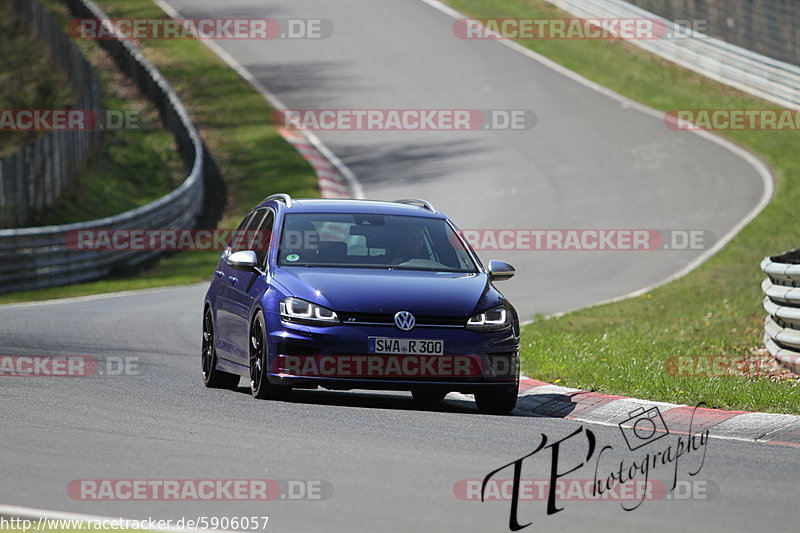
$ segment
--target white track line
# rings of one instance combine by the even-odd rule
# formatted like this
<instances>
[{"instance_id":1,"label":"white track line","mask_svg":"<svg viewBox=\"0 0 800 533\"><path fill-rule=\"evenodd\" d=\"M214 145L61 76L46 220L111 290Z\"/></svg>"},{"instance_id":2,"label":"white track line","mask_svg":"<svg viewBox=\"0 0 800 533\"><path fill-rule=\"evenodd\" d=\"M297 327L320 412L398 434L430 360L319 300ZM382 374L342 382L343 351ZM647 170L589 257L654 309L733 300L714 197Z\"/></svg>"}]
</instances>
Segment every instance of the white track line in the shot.
<instances>
[{"instance_id":1,"label":"white track line","mask_svg":"<svg viewBox=\"0 0 800 533\"><path fill-rule=\"evenodd\" d=\"M693 130L692 132L725 148L742 158L757 171L763 182L764 190L758 204L711 248L686 265L683 269L654 284L618 297L599 302L587 307L592 307L636 297L683 277L716 254L765 208L774 194L774 177L766 165L752 153L724 138L704 131ZM624 106L633 108L663 120L663 113L632 100L596 83L513 41L500 39L495 41L512 49L554 70L583 85L620 102ZM420 0L454 19L469 18L437 0ZM766 441L727 435L710 435L716 439L758 443L768 445L775 444ZM616 424L577 417L571 419L580 422L611 426ZM771 414L761 413L748 413L748 421L754 418L767 418ZM738 415L730 419L728 425L737 424L742 415ZM570 312L566 311L552 316L559 316ZM535 319L532 319L522 325L533 323ZM463 395L457 395L462 399L470 399ZM619 414L624 414L624 408Z\"/></svg>"},{"instance_id":2,"label":"white track line","mask_svg":"<svg viewBox=\"0 0 800 533\"><path fill-rule=\"evenodd\" d=\"M728 140L704 131L691 130L692 133L716 143L747 161L757 171L763 182L764 190L758 204L711 248L686 265L683 269L656 283L621 296L599 302L588 307L603 305L639 296L684 276L715 255L767 206L774 193L774 177L765 164L754 155ZM541 55L510 40L493 40L542 64L583 85L609 97L625 106L631 107L662 120L663 113L627 98L576 73ZM254 75L212 40L202 40L205 44L255 88L275 109L283 110L287 107L257 80ZM352 171L313 133L305 131L301 132L339 171L349 183L355 198L364 198L363 188ZM450 7L436 0L419 0L456 20L467 17ZM173 18L180 18L180 14L164 0L152 0L167 14ZM535 319L531 319L522 325L531 324ZM559 316L571 311L566 311L552 316Z\"/></svg>"},{"instance_id":3,"label":"white track line","mask_svg":"<svg viewBox=\"0 0 800 533\"><path fill-rule=\"evenodd\" d=\"M286 110L286 106L255 77L251 72L228 53L213 40L203 39L202 42L251 85L274 108L279 111ZM354 198L364 199L364 192L362 186L353 172L312 132L306 130L299 132L338 170L348 183ZM181 18L181 14L164 0L151 0L173 19Z\"/></svg>"},{"instance_id":4,"label":"white track line","mask_svg":"<svg viewBox=\"0 0 800 533\"><path fill-rule=\"evenodd\" d=\"M208 280L199 282L182 285L172 285L139 289L135 289L104 293L70 297L59 298L37 301L14 303L6 303L0 304L0 311L6 308L29 307L69 303L76 303L114 298L162 291L173 290L181 288L207 286Z\"/></svg>"},{"instance_id":5,"label":"white track line","mask_svg":"<svg viewBox=\"0 0 800 533\"><path fill-rule=\"evenodd\" d=\"M636 290L621 296L602 301L583 308L598 306L639 296L684 276L712 257L726 245L767 206L774 193L774 178L768 167L754 155L743 148L724 138L705 131L691 130L690 131L725 148L749 163L757 172L762 180L764 189L758 203L752 210L709 249L675 273L660 281L641 289ZM621 95L604 86L598 84L523 46L512 40L504 39L497 39L491 41L503 45L536 61L569 78L618 102L623 106L635 109L662 120L665 114ZM456 20L469 17L446 5L437 0L419 0ZM559 316L569 312L565 311L554 315ZM533 323L533 319L522 325Z\"/></svg>"},{"instance_id":6,"label":"white track line","mask_svg":"<svg viewBox=\"0 0 800 533\"><path fill-rule=\"evenodd\" d=\"M800 421L800 416L770 413L746 412L731 417L710 427L709 437L718 440L734 441L773 446L788 446L780 442L765 440L768 435L791 429ZM609 427L618 427L619 423L611 421L629 414L633 407L641 405L658 407L663 414L673 409L691 407L687 405L644 400L626 397L622 397L606 404L600 408L589 412L588 416L566 416L562 420ZM520 393L517 399L522 399L528 396L549 395L567 395L583 391L579 389L550 385L543 385L530 388ZM447 395L450 400L473 402L473 396L457 392ZM545 415L539 415L518 405L514 410L528 415L549 417ZM520 375L520 382L530 378Z\"/></svg>"}]
</instances>

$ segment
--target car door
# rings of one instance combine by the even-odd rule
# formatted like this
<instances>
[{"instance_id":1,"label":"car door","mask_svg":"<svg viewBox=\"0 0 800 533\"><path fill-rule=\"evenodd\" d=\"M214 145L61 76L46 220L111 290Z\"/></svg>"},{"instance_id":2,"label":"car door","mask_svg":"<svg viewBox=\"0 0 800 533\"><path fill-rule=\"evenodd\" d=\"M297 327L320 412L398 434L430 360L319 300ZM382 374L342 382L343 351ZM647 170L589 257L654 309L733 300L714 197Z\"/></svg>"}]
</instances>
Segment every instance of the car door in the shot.
<instances>
[{"instance_id":1,"label":"car door","mask_svg":"<svg viewBox=\"0 0 800 533\"><path fill-rule=\"evenodd\" d=\"M248 269L237 269L229 277L229 288L231 296L230 329L231 339L237 350L235 354L236 362L243 364L249 364L250 321L254 305L257 299L265 289L265 283L264 276L267 251L274 219L272 210L264 208L257 211L247 230L247 244L243 249L256 251L258 270Z\"/></svg>"},{"instance_id":2,"label":"car door","mask_svg":"<svg viewBox=\"0 0 800 533\"><path fill-rule=\"evenodd\" d=\"M233 334L235 330L233 326L232 314L236 304L234 300L235 293L231 289L232 281L238 282L239 270L233 268L225 262L225 258L232 253L246 249L246 237L248 228L255 219L257 212L253 211L245 217L232 236L215 273L217 289L216 310L216 348L220 357L241 363L241 348L237 347Z\"/></svg>"}]
</instances>

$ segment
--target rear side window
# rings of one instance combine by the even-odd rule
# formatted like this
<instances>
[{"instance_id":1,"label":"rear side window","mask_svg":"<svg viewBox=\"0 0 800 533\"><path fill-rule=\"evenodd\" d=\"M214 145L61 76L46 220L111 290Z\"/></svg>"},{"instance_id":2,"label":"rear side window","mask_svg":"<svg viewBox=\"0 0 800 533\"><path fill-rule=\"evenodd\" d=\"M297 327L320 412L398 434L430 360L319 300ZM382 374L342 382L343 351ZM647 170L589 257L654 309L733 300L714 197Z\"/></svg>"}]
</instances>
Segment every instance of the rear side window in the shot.
<instances>
[{"instance_id":1,"label":"rear side window","mask_svg":"<svg viewBox=\"0 0 800 533\"><path fill-rule=\"evenodd\" d=\"M242 222L232 236L229 246L231 253L246 250L252 250L258 252L258 248L266 248L268 245L269 236L262 236L259 230L268 214L272 215L268 209L264 208L255 211L248 215Z\"/></svg>"},{"instance_id":2,"label":"rear side window","mask_svg":"<svg viewBox=\"0 0 800 533\"><path fill-rule=\"evenodd\" d=\"M231 254L238 251L246 250L247 243L246 232L248 226L252 221L256 213L252 212L246 216L234 232L228 244L228 249Z\"/></svg>"},{"instance_id":3,"label":"rear side window","mask_svg":"<svg viewBox=\"0 0 800 533\"><path fill-rule=\"evenodd\" d=\"M252 229L248 230L249 237L247 249L255 251L257 256L257 264L264 268L266 264L266 260L271 241L274 218L274 213L270 210L265 210L265 217L256 217L253 222ZM260 222L258 226L255 225L259 218Z\"/></svg>"}]
</instances>

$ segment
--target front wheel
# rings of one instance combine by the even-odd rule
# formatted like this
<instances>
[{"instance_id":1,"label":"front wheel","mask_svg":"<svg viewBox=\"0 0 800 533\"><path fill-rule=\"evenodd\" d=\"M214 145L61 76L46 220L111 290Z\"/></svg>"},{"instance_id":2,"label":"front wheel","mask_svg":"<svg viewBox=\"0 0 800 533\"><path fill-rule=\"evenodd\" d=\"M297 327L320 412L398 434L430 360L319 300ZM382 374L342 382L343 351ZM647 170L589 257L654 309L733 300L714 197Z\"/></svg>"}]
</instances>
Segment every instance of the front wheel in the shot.
<instances>
[{"instance_id":1,"label":"front wheel","mask_svg":"<svg viewBox=\"0 0 800 533\"><path fill-rule=\"evenodd\" d=\"M250 333L250 355L249 359L250 367L250 386L252 395L258 399L284 399L288 397L291 391L290 387L275 385L269 383L267 375L268 354L263 314L260 310L256 315L252 323Z\"/></svg>"},{"instance_id":2,"label":"front wheel","mask_svg":"<svg viewBox=\"0 0 800 533\"><path fill-rule=\"evenodd\" d=\"M211 309L207 307L204 314L203 325L202 350L202 373L205 386L209 388L235 389L238 385L239 381L239 376L216 369L217 357L215 347L215 342L213 316Z\"/></svg>"},{"instance_id":3,"label":"front wheel","mask_svg":"<svg viewBox=\"0 0 800 533\"><path fill-rule=\"evenodd\" d=\"M518 395L518 386L503 391L481 392L475 394L475 401L479 412L486 414L493 414L497 415L506 414L512 411L515 407Z\"/></svg>"}]
</instances>

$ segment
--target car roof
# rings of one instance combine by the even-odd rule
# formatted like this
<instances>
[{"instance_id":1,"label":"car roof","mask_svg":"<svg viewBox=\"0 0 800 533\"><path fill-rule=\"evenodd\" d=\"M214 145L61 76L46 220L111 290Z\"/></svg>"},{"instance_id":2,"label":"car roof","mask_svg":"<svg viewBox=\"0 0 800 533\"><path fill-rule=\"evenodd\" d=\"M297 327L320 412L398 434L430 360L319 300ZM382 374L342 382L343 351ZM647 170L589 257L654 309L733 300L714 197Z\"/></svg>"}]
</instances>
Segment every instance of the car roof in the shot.
<instances>
[{"instance_id":1,"label":"car roof","mask_svg":"<svg viewBox=\"0 0 800 533\"><path fill-rule=\"evenodd\" d=\"M354 213L415 216L446 219L445 214L421 205L375 200L339 199L291 199L291 207L287 207L286 203L280 200L270 199L261 205L267 205L273 202L277 203L281 211L288 214L295 213Z\"/></svg>"}]
</instances>

